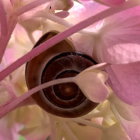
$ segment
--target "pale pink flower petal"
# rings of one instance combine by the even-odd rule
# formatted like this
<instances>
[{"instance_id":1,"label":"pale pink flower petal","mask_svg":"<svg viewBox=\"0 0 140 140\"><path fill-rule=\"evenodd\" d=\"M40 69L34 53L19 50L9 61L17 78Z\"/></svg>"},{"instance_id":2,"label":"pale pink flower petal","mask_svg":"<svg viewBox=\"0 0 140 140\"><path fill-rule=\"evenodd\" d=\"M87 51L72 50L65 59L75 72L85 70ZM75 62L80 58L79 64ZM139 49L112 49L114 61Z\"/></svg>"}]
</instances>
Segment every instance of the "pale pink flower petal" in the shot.
<instances>
[{"instance_id":1,"label":"pale pink flower petal","mask_svg":"<svg viewBox=\"0 0 140 140\"><path fill-rule=\"evenodd\" d=\"M45 125L44 128L40 125L42 124L39 125L34 127L31 127L21 131L20 132L21 135L25 135L23 136L27 139L25 140L45 140L50 134L49 127L48 129Z\"/></svg>"},{"instance_id":2,"label":"pale pink flower petal","mask_svg":"<svg viewBox=\"0 0 140 140\"><path fill-rule=\"evenodd\" d=\"M70 9L73 5L73 0L51 0L50 5L50 7L54 10L62 10L66 11Z\"/></svg>"},{"instance_id":3,"label":"pale pink flower petal","mask_svg":"<svg viewBox=\"0 0 140 140\"><path fill-rule=\"evenodd\" d=\"M92 16L75 25L61 33L60 33L57 35L48 40L43 43L39 45L39 47L34 48L34 49L22 57L20 58L8 67L2 71L1 70L0 76L0 80L2 80L9 74L20 66L24 63L30 60L41 53L42 52L46 50L59 42L63 40L71 35L75 33L92 24L93 23L95 23L105 18L105 17L112 16L110 15L114 14L118 12L118 7L114 7L116 8L111 8L109 9L99 13L94 16ZM133 7L136 5L129 5L125 4L127 5L123 5L119 7L119 12L131 7Z\"/></svg>"},{"instance_id":4,"label":"pale pink flower petal","mask_svg":"<svg viewBox=\"0 0 140 140\"><path fill-rule=\"evenodd\" d=\"M83 126L77 123L71 123L73 122L69 123L69 126L76 135L78 140L93 140L93 138L97 140L100 140L102 135L102 131L100 129L92 127L87 125ZM69 135L71 134L68 134L68 131L65 135L67 136L65 137L69 139L67 140L71 140L71 137ZM64 129L63 127L63 131L66 131ZM92 125L92 122L91 123Z\"/></svg>"},{"instance_id":5,"label":"pale pink flower petal","mask_svg":"<svg viewBox=\"0 0 140 140\"><path fill-rule=\"evenodd\" d=\"M101 102L105 100L108 96L108 88L105 83L107 79L107 75L105 72L98 70L94 70L93 72L90 68L90 70L80 74L76 77L76 81L81 88L82 90L89 99L95 102ZM25 62L29 61L30 60L34 57L48 48L52 46L58 42L69 36L77 31L78 31L89 25L90 25L94 22L99 21L99 20L112 14L112 13L116 13L114 9L108 9L110 10L103 12L105 13L101 13L93 18L94 17L92 17L85 21L76 25L62 33L58 34L58 36L56 36L43 44L42 45L42 50L40 47L39 49L35 49L30 53L29 53L22 58L21 58L14 63L13 68L12 65L7 68L7 71L4 71L4 73L1 73L2 78L10 73ZM19 107L19 105L37 91L43 88L42 85L40 86L35 88L27 92L27 93L20 97L15 99L15 100L7 105L2 107L1 109L0 116L1 117L10 111L17 107ZM22 131L22 135L23 134L27 135L27 138L30 140L31 138L32 135L32 140L39 140L39 138L34 134L38 134L38 132L36 128L41 128L38 126L33 126L35 127L31 127L25 131ZM32 3L22 8L17 12L19 14L17 15L23 14L23 13L28 11L37 6L38 2L41 2L39 1L33 1L36 3ZM44 128L44 130L39 129L40 132L41 130L41 133L46 133L44 132L48 130ZM46 138L43 136L46 136L42 134L41 136L40 134L41 139L42 139ZM28 134L28 132L33 132L32 134ZM112 138L113 138L111 134L108 135ZM117 72L120 74L121 72L118 70ZM110 78L113 82L112 77L114 76L110 75L113 76ZM42 0L42 3L44 3L44 0ZM130 72L131 73L130 69L128 72L129 73ZM114 67L112 66L111 68L113 69ZM124 78L126 80L127 80L125 76ZM118 95L122 92L119 92ZM130 80L134 80L133 78ZM54 84L53 82L50 84ZM127 73L126 76L128 76ZM87 82L84 81L88 80L87 81ZM123 86L123 85L124 84L120 85ZM135 93L136 95L138 94L136 93ZM107 136L106 140L108 138ZM2 75L5 74L4 76ZM124 86L125 88L125 83ZM136 140L138 139L133 139ZM94 95L93 93L94 91Z\"/></svg>"},{"instance_id":6,"label":"pale pink flower petal","mask_svg":"<svg viewBox=\"0 0 140 140\"><path fill-rule=\"evenodd\" d=\"M109 91L108 87L105 84L105 83L107 79L108 78L107 73L104 72L100 70L93 68L96 66L92 66L94 67L89 68L86 70L82 72L75 77L75 82L80 88L83 92L85 96L94 102L101 102L105 100L107 98Z\"/></svg>"},{"instance_id":7,"label":"pale pink flower petal","mask_svg":"<svg viewBox=\"0 0 140 140\"><path fill-rule=\"evenodd\" d=\"M125 133L125 132L119 123L115 123L115 124L111 126L106 129L105 128L104 134L101 140L129 140L129 139Z\"/></svg>"},{"instance_id":8,"label":"pale pink flower petal","mask_svg":"<svg viewBox=\"0 0 140 140\"><path fill-rule=\"evenodd\" d=\"M111 17L105 20L104 23L103 27L101 30L101 34L99 34L99 41L96 46L100 53L102 52L102 54L97 54L99 58L100 61L103 61L114 64L117 63L126 63L138 61L140 60L140 38L139 40L140 32L140 6L137 6L137 7L126 10Z\"/></svg>"},{"instance_id":9,"label":"pale pink flower petal","mask_svg":"<svg viewBox=\"0 0 140 140\"><path fill-rule=\"evenodd\" d=\"M70 14L66 11L62 11L60 12L56 12L55 15L62 18L65 18Z\"/></svg>"},{"instance_id":10,"label":"pale pink flower petal","mask_svg":"<svg viewBox=\"0 0 140 140\"><path fill-rule=\"evenodd\" d=\"M71 23L74 24L78 23L82 21L91 16L98 14L100 12L105 11L103 10L108 9L108 7L92 1L93 0L89 0L87 1L86 1L82 4L77 3L79 2L74 2L74 6L69 10L69 14L71 14L65 19L67 20ZM85 29L88 30L90 32L94 32L96 29L96 24L98 23L93 23L95 24L91 25L87 28Z\"/></svg>"},{"instance_id":11,"label":"pale pink flower petal","mask_svg":"<svg viewBox=\"0 0 140 140\"><path fill-rule=\"evenodd\" d=\"M7 122L9 126L13 126L18 123L19 124L22 126L20 130L17 132L21 135L24 136L26 140L46 140L46 139L50 132L50 123L48 114L42 110L39 106L35 105L29 105L31 106L27 106L21 107L10 113L5 117ZM18 139L12 139L15 140L20 140ZM11 140L10 138L9 140ZM33 115L34 114L36 115Z\"/></svg>"},{"instance_id":12,"label":"pale pink flower petal","mask_svg":"<svg viewBox=\"0 0 140 140\"><path fill-rule=\"evenodd\" d=\"M125 128L125 130L131 139L132 140L140 140L140 121L136 122L132 122L122 119L122 123L124 128Z\"/></svg>"},{"instance_id":13,"label":"pale pink flower petal","mask_svg":"<svg viewBox=\"0 0 140 140\"><path fill-rule=\"evenodd\" d=\"M111 67L107 69L109 75L110 83L112 84L110 84L113 89L113 90L118 97L125 102L129 104L136 105L140 105L140 73L140 62L134 62L136 63L125 64L121 64L109 66Z\"/></svg>"},{"instance_id":14,"label":"pale pink flower petal","mask_svg":"<svg viewBox=\"0 0 140 140\"><path fill-rule=\"evenodd\" d=\"M135 122L126 120L120 116L116 110L114 108L114 112L116 116L121 123L124 128L124 129L128 135L130 139L131 140L140 140L140 121Z\"/></svg>"},{"instance_id":15,"label":"pale pink flower petal","mask_svg":"<svg viewBox=\"0 0 140 140\"><path fill-rule=\"evenodd\" d=\"M20 7L22 8L20 8L16 11L16 15L18 15L18 16L23 14L41 5L48 2L50 0L43 0L37 1L39 0L33 0L35 1L32 0L29 4L29 2L28 0L28 4L27 4L23 6ZM27 1L26 0L26 2L27 2Z\"/></svg>"},{"instance_id":16,"label":"pale pink flower petal","mask_svg":"<svg viewBox=\"0 0 140 140\"><path fill-rule=\"evenodd\" d=\"M137 121L140 121L140 106L134 106L127 104L119 99L120 98L116 97L114 93L113 93L109 99L109 100L111 104L111 106L114 106L117 111L120 115L120 116L129 121L135 121L133 122Z\"/></svg>"},{"instance_id":17,"label":"pale pink flower petal","mask_svg":"<svg viewBox=\"0 0 140 140\"><path fill-rule=\"evenodd\" d=\"M16 93L15 95L14 88L10 85L12 84L8 82L8 79L6 83L6 81L1 83L0 88L0 107L7 104L12 101L16 98Z\"/></svg>"},{"instance_id":18,"label":"pale pink flower petal","mask_svg":"<svg viewBox=\"0 0 140 140\"><path fill-rule=\"evenodd\" d=\"M15 124L13 126L9 126L8 121L4 118L0 120L0 140L18 140L19 136L18 132L20 131L21 127L21 125Z\"/></svg>"}]
</instances>

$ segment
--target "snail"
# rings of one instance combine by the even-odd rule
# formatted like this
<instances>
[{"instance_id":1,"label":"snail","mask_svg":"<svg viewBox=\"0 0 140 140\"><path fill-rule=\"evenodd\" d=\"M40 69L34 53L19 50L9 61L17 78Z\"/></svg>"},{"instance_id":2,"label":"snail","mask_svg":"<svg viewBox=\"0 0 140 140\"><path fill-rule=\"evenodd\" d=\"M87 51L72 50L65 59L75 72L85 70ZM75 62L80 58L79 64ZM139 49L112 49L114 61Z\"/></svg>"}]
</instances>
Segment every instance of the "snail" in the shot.
<instances>
[{"instance_id":1,"label":"snail","mask_svg":"<svg viewBox=\"0 0 140 140\"><path fill-rule=\"evenodd\" d=\"M55 79L75 76L82 71L88 67L92 65L97 64L96 63L92 58L85 54L78 52L76 52L71 42L67 39L66 39L57 44L50 48L49 49L33 59L29 62L26 65L25 75L27 86L30 89L41 84ZM54 115L69 118L79 117L84 115L88 113L95 108L98 104L92 102L86 98L78 86L74 83L62 83L64 84L59 84L42 90L32 96L32 97L38 105L46 111ZM37 43L36 43L35 47L54 36L59 32L54 31L50 31L41 37Z\"/></svg>"}]
</instances>

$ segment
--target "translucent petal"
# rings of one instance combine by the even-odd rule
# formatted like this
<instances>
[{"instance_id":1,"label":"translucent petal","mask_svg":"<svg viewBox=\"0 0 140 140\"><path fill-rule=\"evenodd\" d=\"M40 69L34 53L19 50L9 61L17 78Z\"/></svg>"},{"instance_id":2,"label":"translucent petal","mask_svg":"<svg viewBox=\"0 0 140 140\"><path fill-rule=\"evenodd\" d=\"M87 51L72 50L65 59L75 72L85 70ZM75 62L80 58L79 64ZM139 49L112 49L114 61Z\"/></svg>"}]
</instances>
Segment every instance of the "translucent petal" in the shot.
<instances>
[{"instance_id":1,"label":"translucent petal","mask_svg":"<svg viewBox=\"0 0 140 140\"><path fill-rule=\"evenodd\" d=\"M122 118L122 123L127 133L131 139L132 140L139 140L140 138L140 121L138 122L133 122L127 121L123 119Z\"/></svg>"},{"instance_id":2,"label":"translucent petal","mask_svg":"<svg viewBox=\"0 0 140 140\"><path fill-rule=\"evenodd\" d=\"M107 97L109 92L109 90L107 86L105 84L106 81L108 76L106 76L108 75L104 72L96 69L95 71L94 65L92 70L92 68L88 70L88 69L82 72L75 77L75 81L76 83L87 97L94 102L100 102L104 101Z\"/></svg>"},{"instance_id":3,"label":"translucent petal","mask_svg":"<svg viewBox=\"0 0 140 140\"><path fill-rule=\"evenodd\" d=\"M134 122L126 120L119 115L115 109L113 110L116 112L114 112L116 115L118 119L121 123L125 130L131 140L139 140L140 138L140 121Z\"/></svg>"},{"instance_id":4,"label":"translucent petal","mask_svg":"<svg viewBox=\"0 0 140 140\"><path fill-rule=\"evenodd\" d=\"M27 140L32 140L30 139L37 140L45 140L45 139L50 133L50 127L48 115L41 109L38 106L34 105L32 106L26 106L19 108L12 112L7 116L7 124L8 122L9 126L13 126L16 123L24 125L23 126L21 130L20 128L19 134L25 137L26 139ZM33 115L33 114L37 114L38 115Z\"/></svg>"},{"instance_id":5,"label":"translucent petal","mask_svg":"<svg viewBox=\"0 0 140 140\"><path fill-rule=\"evenodd\" d=\"M55 10L65 10L65 11L70 9L73 5L73 1L71 0L52 0L50 4L51 8Z\"/></svg>"},{"instance_id":6,"label":"translucent petal","mask_svg":"<svg viewBox=\"0 0 140 140\"><path fill-rule=\"evenodd\" d=\"M89 140L93 140L93 138L97 140L100 140L102 135L102 131L99 129L84 125L81 125L77 123L78 124L70 122L69 125L70 128L76 136L77 138L77 140L87 140L85 139ZM71 140L70 136L68 140Z\"/></svg>"},{"instance_id":7,"label":"translucent petal","mask_svg":"<svg viewBox=\"0 0 140 140\"><path fill-rule=\"evenodd\" d=\"M129 140L129 138L127 136L119 123L117 123L115 124L110 127L106 129L105 130L103 134L102 140Z\"/></svg>"},{"instance_id":8,"label":"translucent petal","mask_svg":"<svg viewBox=\"0 0 140 140\"><path fill-rule=\"evenodd\" d=\"M140 106L134 106L127 104L126 103L122 101L113 94L112 94L110 98L109 99L109 100L111 104L112 107L113 105L121 117L129 121L140 121Z\"/></svg>"},{"instance_id":9,"label":"translucent petal","mask_svg":"<svg viewBox=\"0 0 140 140\"><path fill-rule=\"evenodd\" d=\"M81 4L77 2L74 2L74 6L69 10L70 15L65 19L67 20L71 23L74 24L78 23L91 16L95 15L100 12L101 12L106 9L108 8L108 7L97 3L92 1L93 0L88 0ZM92 25L91 25L87 28L86 29L87 31L92 32L97 30L96 27L97 29L96 25L98 23L96 23ZM91 29L92 27L92 31Z\"/></svg>"},{"instance_id":10,"label":"translucent petal","mask_svg":"<svg viewBox=\"0 0 140 140\"><path fill-rule=\"evenodd\" d=\"M109 75L110 83L111 86L114 92L120 99L129 104L134 105L140 105L140 93L139 95L140 87L140 62L134 62L136 63L122 64L109 66L107 70Z\"/></svg>"},{"instance_id":11,"label":"translucent petal","mask_svg":"<svg viewBox=\"0 0 140 140\"><path fill-rule=\"evenodd\" d=\"M19 136L18 132L21 128L21 126L15 123L12 127L9 126L7 121L6 118L4 118L0 120L0 139L3 140L17 140Z\"/></svg>"},{"instance_id":12,"label":"translucent petal","mask_svg":"<svg viewBox=\"0 0 140 140\"><path fill-rule=\"evenodd\" d=\"M138 61L140 60L140 38L139 40L140 32L140 6L137 6L137 7L129 9L112 16L108 18L104 21L104 24L98 37L100 39L99 40L96 47L98 55L100 61L103 61L114 64L116 63L120 64L121 63L126 63Z\"/></svg>"}]
</instances>

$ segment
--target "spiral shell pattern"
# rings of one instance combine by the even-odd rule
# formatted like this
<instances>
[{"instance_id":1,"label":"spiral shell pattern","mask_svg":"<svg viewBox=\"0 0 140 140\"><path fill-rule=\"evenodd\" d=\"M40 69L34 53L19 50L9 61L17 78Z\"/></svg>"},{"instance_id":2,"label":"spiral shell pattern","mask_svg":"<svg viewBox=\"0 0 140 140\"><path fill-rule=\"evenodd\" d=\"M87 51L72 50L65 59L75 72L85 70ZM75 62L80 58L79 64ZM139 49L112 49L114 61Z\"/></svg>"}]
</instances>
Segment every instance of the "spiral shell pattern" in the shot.
<instances>
[{"instance_id":1,"label":"spiral shell pattern","mask_svg":"<svg viewBox=\"0 0 140 140\"><path fill-rule=\"evenodd\" d=\"M27 85L29 89L30 89L43 83L46 82L56 79L70 77L76 76L79 73L88 67L92 65L97 64L96 63L92 58L85 54L78 52L76 52L72 44L69 40L63 40L38 56L33 59L29 62L27 63L26 68L26 73L25 71ZM75 83L64 83L62 84L58 84L42 90L32 96L32 97L40 107L41 107L45 110L50 113L58 116L71 118L76 117L78 117L87 114L97 106L97 103L92 102L87 99L79 88ZM54 36L58 33L54 31L51 31L42 36L36 44L35 47Z\"/></svg>"}]
</instances>

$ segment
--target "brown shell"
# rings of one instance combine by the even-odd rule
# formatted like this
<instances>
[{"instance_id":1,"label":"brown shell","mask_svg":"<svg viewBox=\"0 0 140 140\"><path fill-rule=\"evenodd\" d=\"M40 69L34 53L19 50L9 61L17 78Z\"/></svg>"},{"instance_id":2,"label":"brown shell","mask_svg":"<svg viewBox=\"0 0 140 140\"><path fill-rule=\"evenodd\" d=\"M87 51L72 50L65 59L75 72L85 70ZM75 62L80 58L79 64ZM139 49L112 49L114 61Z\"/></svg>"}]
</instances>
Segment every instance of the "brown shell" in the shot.
<instances>
[{"instance_id":1,"label":"brown shell","mask_svg":"<svg viewBox=\"0 0 140 140\"><path fill-rule=\"evenodd\" d=\"M29 62L27 63L26 68L26 73L25 71L27 85L29 89L30 89L45 82L50 81L54 79L61 78L70 77L74 76L81 71L97 62L94 61L88 56L84 54L78 53L80 52L75 52L74 48L72 44L69 40L63 40L38 56L33 59ZM86 114L96 107L97 105L98 104L92 102L87 99L75 83L65 83L65 84L61 84L44 89L40 91L32 96L35 101L36 101L38 105L48 112L58 116L65 117L78 117ZM57 34L57 32L52 31L47 33L42 37L39 40L36 44L35 47Z\"/></svg>"}]
</instances>

